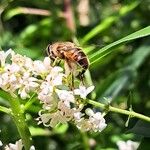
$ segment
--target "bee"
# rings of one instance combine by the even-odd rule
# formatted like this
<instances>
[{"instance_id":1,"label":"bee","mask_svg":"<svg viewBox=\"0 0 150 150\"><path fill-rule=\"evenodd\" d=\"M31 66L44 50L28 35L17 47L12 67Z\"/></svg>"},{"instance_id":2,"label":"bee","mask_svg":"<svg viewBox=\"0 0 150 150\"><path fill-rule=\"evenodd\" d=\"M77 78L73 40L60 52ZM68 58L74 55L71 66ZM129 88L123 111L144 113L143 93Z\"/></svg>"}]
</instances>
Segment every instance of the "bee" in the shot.
<instances>
[{"instance_id":1,"label":"bee","mask_svg":"<svg viewBox=\"0 0 150 150\"><path fill-rule=\"evenodd\" d=\"M47 51L48 55L51 59L55 61L57 59L64 60L65 64L65 70L68 70L69 67L69 72L73 73L74 76L83 77L83 75L88 68L89 66L89 61L86 55L81 48L75 45L74 43L70 42L57 42L51 45L50 43L47 47Z\"/></svg>"}]
</instances>

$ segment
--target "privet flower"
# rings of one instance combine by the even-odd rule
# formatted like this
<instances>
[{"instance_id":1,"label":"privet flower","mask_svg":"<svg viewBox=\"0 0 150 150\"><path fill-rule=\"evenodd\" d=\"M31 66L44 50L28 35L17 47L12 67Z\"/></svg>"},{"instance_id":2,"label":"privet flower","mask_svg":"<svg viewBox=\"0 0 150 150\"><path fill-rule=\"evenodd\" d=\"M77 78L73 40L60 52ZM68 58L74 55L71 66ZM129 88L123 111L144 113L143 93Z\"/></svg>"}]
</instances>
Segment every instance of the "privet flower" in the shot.
<instances>
[{"instance_id":1,"label":"privet flower","mask_svg":"<svg viewBox=\"0 0 150 150\"><path fill-rule=\"evenodd\" d=\"M87 95L93 91L94 90L94 86L91 86L87 88L85 86L81 86L80 84L79 88L74 90L74 94L77 95L79 95L82 99L86 99Z\"/></svg>"},{"instance_id":2,"label":"privet flower","mask_svg":"<svg viewBox=\"0 0 150 150\"><path fill-rule=\"evenodd\" d=\"M18 140L18 142L17 140L15 144L9 143L9 144L5 146L5 150L22 150L23 146L22 140Z\"/></svg>"},{"instance_id":3,"label":"privet flower","mask_svg":"<svg viewBox=\"0 0 150 150\"><path fill-rule=\"evenodd\" d=\"M118 141L117 144L119 150L137 150L137 149L139 145L139 143L137 142L133 142L135 141L127 140L129 141L124 142L126 141Z\"/></svg>"},{"instance_id":4,"label":"privet flower","mask_svg":"<svg viewBox=\"0 0 150 150\"><path fill-rule=\"evenodd\" d=\"M16 142L15 144L9 143L9 144L5 146L5 150L23 150L24 145L23 144L21 139L17 141ZM29 150L35 150L35 147L32 145Z\"/></svg>"},{"instance_id":5,"label":"privet flower","mask_svg":"<svg viewBox=\"0 0 150 150\"><path fill-rule=\"evenodd\" d=\"M0 139L0 148L3 144L1 140Z\"/></svg>"},{"instance_id":6,"label":"privet flower","mask_svg":"<svg viewBox=\"0 0 150 150\"><path fill-rule=\"evenodd\" d=\"M15 54L11 49L6 52L0 50L0 88L8 92L13 96L19 95L22 99L26 99L30 98L34 91L37 95L37 97L42 105L42 109L39 111L38 124L43 123L43 125L53 127L60 123L64 123L73 122L78 128L82 130L87 131L91 130L97 132L97 131L101 132L106 126L105 120L100 112L95 112L87 107L85 112L84 106L87 96L94 90L94 86L87 87L83 85L77 85L73 90L70 86L68 79L68 75L65 73L64 69L59 66L53 66L51 61L49 57L45 57L43 61L37 60L34 61L30 58L23 56L19 54Z\"/></svg>"}]
</instances>

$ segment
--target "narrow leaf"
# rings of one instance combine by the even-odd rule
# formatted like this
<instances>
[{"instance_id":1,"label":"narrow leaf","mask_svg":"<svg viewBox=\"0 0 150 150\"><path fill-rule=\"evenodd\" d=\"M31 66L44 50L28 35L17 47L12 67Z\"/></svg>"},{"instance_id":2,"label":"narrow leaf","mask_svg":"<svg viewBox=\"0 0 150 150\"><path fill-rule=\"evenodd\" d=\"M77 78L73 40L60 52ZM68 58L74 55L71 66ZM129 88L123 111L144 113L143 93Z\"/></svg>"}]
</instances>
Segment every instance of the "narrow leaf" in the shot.
<instances>
[{"instance_id":1,"label":"narrow leaf","mask_svg":"<svg viewBox=\"0 0 150 150\"><path fill-rule=\"evenodd\" d=\"M125 16L125 15L131 11L141 2L138 1L136 1L132 3L124 6L119 10L118 14L114 14L108 17L95 27L82 38L81 42L82 46L84 44L92 38L99 34L106 29L110 27L113 23L117 22L120 18L121 17Z\"/></svg>"},{"instance_id":2,"label":"narrow leaf","mask_svg":"<svg viewBox=\"0 0 150 150\"><path fill-rule=\"evenodd\" d=\"M114 51L114 47L118 46L126 42L128 42L132 40L133 40L147 36L149 36L150 34L150 26L146 27L129 35L123 38L108 45L97 51L90 59L91 65L95 64L93 63L97 63L101 60L100 59L107 55L113 51Z\"/></svg>"},{"instance_id":3,"label":"narrow leaf","mask_svg":"<svg viewBox=\"0 0 150 150\"><path fill-rule=\"evenodd\" d=\"M133 128L127 131L127 133L134 133L138 135L144 136L145 137L149 137L150 139L150 132L147 131L150 131L150 123L143 121L140 120L138 121L137 122Z\"/></svg>"}]
</instances>

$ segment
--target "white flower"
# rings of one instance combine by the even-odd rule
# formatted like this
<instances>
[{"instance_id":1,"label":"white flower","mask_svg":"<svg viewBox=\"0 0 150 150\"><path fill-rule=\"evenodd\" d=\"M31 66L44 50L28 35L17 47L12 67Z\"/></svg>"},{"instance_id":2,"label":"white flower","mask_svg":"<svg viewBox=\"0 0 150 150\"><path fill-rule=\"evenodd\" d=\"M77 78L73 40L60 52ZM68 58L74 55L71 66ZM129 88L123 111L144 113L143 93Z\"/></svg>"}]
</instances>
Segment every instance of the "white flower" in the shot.
<instances>
[{"instance_id":1,"label":"white flower","mask_svg":"<svg viewBox=\"0 0 150 150\"><path fill-rule=\"evenodd\" d=\"M3 144L1 140L0 139L0 148Z\"/></svg>"},{"instance_id":2,"label":"white flower","mask_svg":"<svg viewBox=\"0 0 150 150\"><path fill-rule=\"evenodd\" d=\"M19 93L22 99L25 99L31 96L28 95L28 93L38 88L39 84L37 82L38 79L33 77L32 78L29 72L25 72L22 77L22 79L21 77L19 81L20 87L20 88L18 92L18 95Z\"/></svg>"},{"instance_id":3,"label":"white flower","mask_svg":"<svg viewBox=\"0 0 150 150\"><path fill-rule=\"evenodd\" d=\"M133 142L135 141L127 140L129 141L124 142L126 141L118 141L117 144L119 150L137 150L137 149L139 145L139 143L137 142Z\"/></svg>"},{"instance_id":4,"label":"white flower","mask_svg":"<svg viewBox=\"0 0 150 150\"><path fill-rule=\"evenodd\" d=\"M37 84L38 79L33 77L27 72L25 73L24 74L21 81L20 81L24 86L25 84L25 87L28 91L33 90L39 86L38 82Z\"/></svg>"},{"instance_id":5,"label":"white flower","mask_svg":"<svg viewBox=\"0 0 150 150\"><path fill-rule=\"evenodd\" d=\"M6 150L22 150L23 146L22 141L20 139L18 142L17 140L15 144L9 143L10 144L6 146L5 149Z\"/></svg>"},{"instance_id":6,"label":"white flower","mask_svg":"<svg viewBox=\"0 0 150 150\"><path fill-rule=\"evenodd\" d=\"M49 113L44 113L43 110L40 110L38 114L39 114L39 116L36 120L38 121L38 125L42 123L46 126L48 127L49 126L49 122L51 118Z\"/></svg>"},{"instance_id":7,"label":"white flower","mask_svg":"<svg viewBox=\"0 0 150 150\"><path fill-rule=\"evenodd\" d=\"M34 70L33 69L33 60L30 58L26 57L25 60L25 64L24 65L25 69L29 70L30 71Z\"/></svg>"},{"instance_id":8,"label":"white flower","mask_svg":"<svg viewBox=\"0 0 150 150\"><path fill-rule=\"evenodd\" d=\"M7 73L3 73L1 76L1 85L2 89L4 85L5 86L9 81L9 74Z\"/></svg>"},{"instance_id":9,"label":"white flower","mask_svg":"<svg viewBox=\"0 0 150 150\"><path fill-rule=\"evenodd\" d=\"M83 116L85 115L80 112L75 112L74 114L74 118L77 122L78 121L80 120L82 116Z\"/></svg>"},{"instance_id":10,"label":"white flower","mask_svg":"<svg viewBox=\"0 0 150 150\"><path fill-rule=\"evenodd\" d=\"M40 87L41 90L43 94L47 95L48 94L53 92L53 86L51 85L47 82L43 82Z\"/></svg>"},{"instance_id":11,"label":"white flower","mask_svg":"<svg viewBox=\"0 0 150 150\"><path fill-rule=\"evenodd\" d=\"M51 65L51 61L49 57L45 57L43 63L45 66L45 67L49 69Z\"/></svg>"},{"instance_id":12,"label":"white flower","mask_svg":"<svg viewBox=\"0 0 150 150\"><path fill-rule=\"evenodd\" d=\"M86 114L90 117L85 119L84 117L83 117L78 120L76 120L76 124L78 128L84 131L88 131L91 130L97 132L97 131L101 132L107 125L105 122L105 120L100 112L94 113L93 110L92 110L89 108L87 108L85 112L86 112Z\"/></svg>"},{"instance_id":13,"label":"white flower","mask_svg":"<svg viewBox=\"0 0 150 150\"><path fill-rule=\"evenodd\" d=\"M86 114L89 115L89 121L94 125L92 127L93 131L97 132L97 131L101 132L102 130L106 128L107 124L106 125L105 120L100 112L98 112L94 113L90 108L88 108L88 112L86 109Z\"/></svg>"},{"instance_id":14,"label":"white flower","mask_svg":"<svg viewBox=\"0 0 150 150\"><path fill-rule=\"evenodd\" d=\"M11 74L10 77L9 82L12 83L16 83L17 79L17 77L13 74Z\"/></svg>"},{"instance_id":15,"label":"white flower","mask_svg":"<svg viewBox=\"0 0 150 150\"><path fill-rule=\"evenodd\" d=\"M36 120L38 120L38 124L44 123L43 124L45 125L43 126L50 127L48 126L54 127L59 123L67 123L70 119L70 117L66 117L62 112L58 110L59 111L57 111L53 113L43 113L41 110L39 113L39 118Z\"/></svg>"},{"instance_id":16,"label":"white flower","mask_svg":"<svg viewBox=\"0 0 150 150\"><path fill-rule=\"evenodd\" d=\"M58 110L60 110L61 114L65 117L70 120L73 119L74 115L74 113L80 111L78 109L70 108L67 106L66 105L63 101L59 101L58 104Z\"/></svg>"},{"instance_id":17,"label":"white flower","mask_svg":"<svg viewBox=\"0 0 150 150\"><path fill-rule=\"evenodd\" d=\"M94 115L94 111L92 109L88 108L85 110L85 113L89 116L93 116Z\"/></svg>"},{"instance_id":18,"label":"white flower","mask_svg":"<svg viewBox=\"0 0 150 150\"><path fill-rule=\"evenodd\" d=\"M5 51L0 51L0 66L3 67L5 66L5 63L8 56L8 55L12 54L11 55L14 53L10 48L8 51L4 52Z\"/></svg>"},{"instance_id":19,"label":"white flower","mask_svg":"<svg viewBox=\"0 0 150 150\"><path fill-rule=\"evenodd\" d=\"M62 112L58 110L57 112L50 114L50 116L51 120L49 125L52 127L55 127L58 123L62 123L63 124L69 122L67 121L71 121L70 120L69 116L68 119L64 114L63 116Z\"/></svg>"},{"instance_id":20,"label":"white flower","mask_svg":"<svg viewBox=\"0 0 150 150\"><path fill-rule=\"evenodd\" d=\"M13 54L11 60L12 60L12 64L16 64L20 66L21 67L23 67L25 64L27 57L25 56L23 56L19 54Z\"/></svg>"},{"instance_id":21,"label":"white flower","mask_svg":"<svg viewBox=\"0 0 150 150\"><path fill-rule=\"evenodd\" d=\"M16 64L17 65L21 68L22 72L25 72L26 70L31 71L33 70L33 62L31 58L24 56L23 56L19 54L13 54L11 60L12 60L12 64Z\"/></svg>"},{"instance_id":22,"label":"white flower","mask_svg":"<svg viewBox=\"0 0 150 150\"><path fill-rule=\"evenodd\" d=\"M62 82L64 75L63 73L60 73L64 70L60 67L56 66L52 68L50 72L46 78L47 83L48 82L53 86L62 85Z\"/></svg>"},{"instance_id":23,"label":"white flower","mask_svg":"<svg viewBox=\"0 0 150 150\"><path fill-rule=\"evenodd\" d=\"M80 120L76 120L75 125L76 123L77 128L83 131L87 131L92 130L92 124L89 120L84 118L83 116Z\"/></svg>"},{"instance_id":24,"label":"white flower","mask_svg":"<svg viewBox=\"0 0 150 150\"><path fill-rule=\"evenodd\" d=\"M47 104L51 103L53 98L52 99L52 95L54 91L55 86L62 85L62 82L64 74L60 72L63 70L61 67L55 67L51 69L49 74L46 76L45 81L41 83L40 88L40 90L38 96L39 99L46 104L47 102Z\"/></svg>"},{"instance_id":25,"label":"white flower","mask_svg":"<svg viewBox=\"0 0 150 150\"><path fill-rule=\"evenodd\" d=\"M15 75L13 74L8 73L10 72L6 72L0 75L0 86L3 90L13 92L19 87L18 85L18 81Z\"/></svg>"},{"instance_id":26,"label":"white flower","mask_svg":"<svg viewBox=\"0 0 150 150\"><path fill-rule=\"evenodd\" d=\"M70 121L74 119L74 114L80 111L79 109L69 108L63 103L65 102L60 101L58 102L57 111L53 111L50 113L45 112L45 110L43 110L39 111L39 118L36 120L38 120L38 124L39 124L43 123L44 125L45 126L50 127L48 126L54 127L59 123L68 123L66 122Z\"/></svg>"},{"instance_id":27,"label":"white flower","mask_svg":"<svg viewBox=\"0 0 150 150\"><path fill-rule=\"evenodd\" d=\"M24 146L21 139L17 141L16 142L15 144L9 143L9 144L5 146L5 150L22 150ZM30 148L30 150L35 150L35 147L32 145Z\"/></svg>"},{"instance_id":28,"label":"white flower","mask_svg":"<svg viewBox=\"0 0 150 150\"><path fill-rule=\"evenodd\" d=\"M42 107L47 108L52 108L56 106L57 100L58 98L54 95L56 95L54 92L54 86L50 85L52 84L46 81L42 82L42 83L40 87L40 90L38 94L38 99L45 105Z\"/></svg>"},{"instance_id":29,"label":"white flower","mask_svg":"<svg viewBox=\"0 0 150 150\"><path fill-rule=\"evenodd\" d=\"M25 99L30 97L28 93L25 89L24 87L23 89L19 89L18 93L22 99Z\"/></svg>"},{"instance_id":30,"label":"white flower","mask_svg":"<svg viewBox=\"0 0 150 150\"><path fill-rule=\"evenodd\" d=\"M80 86L79 89L75 89L74 92L75 95L80 95L81 98L86 99L87 95L92 91L94 90L94 86L91 86L87 88L84 86Z\"/></svg>"},{"instance_id":31,"label":"white flower","mask_svg":"<svg viewBox=\"0 0 150 150\"><path fill-rule=\"evenodd\" d=\"M49 57L46 57L43 62L38 60L34 61L33 64L33 69L36 73L41 75L46 74L50 71L52 67L51 68L50 62L51 64L50 59Z\"/></svg>"},{"instance_id":32,"label":"white flower","mask_svg":"<svg viewBox=\"0 0 150 150\"><path fill-rule=\"evenodd\" d=\"M52 86L62 85L62 80L64 75L62 74L57 74L57 76L53 76L53 74L49 74L46 78L46 79L51 85Z\"/></svg>"},{"instance_id":33,"label":"white flower","mask_svg":"<svg viewBox=\"0 0 150 150\"><path fill-rule=\"evenodd\" d=\"M53 110L57 108L58 98L54 92L48 92L50 93L46 92L49 91L47 89L43 89L38 95L38 99L39 98L41 103L43 103L43 109L46 110Z\"/></svg>"},{"instance_id":34,"label":"white flower","mask_svg":"<svg viewBox=\"0 0 150 150\"><path fill-rule=\"evenodd\" d=\"M43 82L40 87L41 90L38 95L38 98L45 103L49 103L50 100L53 92L53 86L49 85L48 82Z\"/></svg>"},{"instance_id":35,"label":"white flower","mask_svg":"<svg viewBox=\"0 0 150 150\"><path fill-rule=\"evenodd\" d=\"M58 94L59 99L63 101L66 106L70 108L70 104L71 102L74 103L75 101L75 97L74 99L73 92L72 91L62 90L60 90L56 89L56 93Z\"/></svg>"},{"instance_id":36,"label":"white flower","mask_svg":"<svg viewBox=\"0 0 150 150\"><path fill-rule=\"evenodd\" d=\"M61 67L55 67L51 69L49 74L46 76L45 81L41 83L40 87L40 91L39 92L38 97L42 102L46 104L46 103L49 104L52 102L53 104L53 100L52 95L54 91L54 87L58 85L62 85L62 80L64 75L61 73L59 72L63 70L62 69Z\"/></svg>"},{"instance_id":37,"label":"white flower","mask_svg":"<svg viewBox=\"0 0 150 150\"><path fill-rule=\"evenodd\" d=\"M14 64L9 65L11 64L7 64L5 68L8 72L13 73L18 73L21 69L22 71L22 67L17 64L13 63Z\"/></svg>"},{"instance_id":38,"label":"white flower","mask_svg":"<svg viewBox=\"0 0 150 150\"><path fill-rule=\"evenodd\" d=\"M32 145L30 148L30 150L35 150L35 147Z\"/></svg>"}]
</instances>

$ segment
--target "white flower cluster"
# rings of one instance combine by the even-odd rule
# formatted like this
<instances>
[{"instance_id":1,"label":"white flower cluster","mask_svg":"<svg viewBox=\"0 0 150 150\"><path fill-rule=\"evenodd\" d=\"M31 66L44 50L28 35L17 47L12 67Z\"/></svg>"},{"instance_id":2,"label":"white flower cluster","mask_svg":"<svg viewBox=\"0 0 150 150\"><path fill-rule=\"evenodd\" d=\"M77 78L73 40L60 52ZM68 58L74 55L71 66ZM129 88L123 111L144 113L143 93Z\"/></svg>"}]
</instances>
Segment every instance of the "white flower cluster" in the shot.
<instances>
[{"instance_id":1,"label":"white flower cluster","mask_svg":"<svg viewBox=\"0 0 150 150\"><path fill-rule=\"evenodd\" d=\"M9 144L5 146L5 150L22 150L23 146L22 142L23 141L19 140L18 141L17 140L15 144L9 143Z\"/></svg>"},{"instance_id":2,"label":"white flower cluster","mask_svg":"<svg viewBox=\"0 0 150 150\"><path fill-rule=\"evenodd\" d=\"M129 141L124 142L126 141L118 141L117 144L119 150L137 150L137 149L139 145L139 143L137 142L133 142L135 141L127 140Z\"/></svg>"},{"instance_id":3,"label":"white flower cluster","mask_svg":"<svg viewBox=\"0 0 150 150\"><path fill-rule=\"evenodd\" d=\"M3 144L1 140L0 139L0 148Z\"/></svg>"},{"instance_id":4,"label":"white flower cluster","mask_svg":"<svg viewBox=\"0 0 150 150\"><path fill-rule=\"evenodd\" d=\"M22 99L25 99L29 97L29 93L34 90L36 90L39 85L38 83L38 79L33 75L35 67L33 67L35 62L33 62L30 58L16 54L15 54L11 49L6 52L2 51L0 51L0 88L6 91L11 93L13 96L17 90L18 93ZM6 63L7 59L10 55L11 63Z\"/></svg>"},{"instance_id":5,"label":"white flower cluster","mask_svg":"<svg viewBox=\"0 0 150 150\"><path fill-rule=\"evenodd\" d=\"M66 123L69 121L73 121L79 129L86 131L92 130L93 131L101 131L107 126L104 119L102 114L99 112L94 113L90 108L85 109L84 106L85 100L88 94L92 92L94 88L94 86L87 87L80 85L73 90L71 88L68 80L68 76L63 72L63 68L56 66L52 67L50 58L48 57L45 58L44 61L36 60L34 61L28 57L16 54L11 49L6 52L0 50L0 88L8 92L13 96L19 95L23 99L31 98L30 97L33 92L37 94L40 101L43 105L42 109L39 113L38 124L42 123L46 126L50 126L53 127L59 123Z\"/></svg>"},{"instance_id":6,"label":"white flower cluster","mask_svg":"<svg viewBox=\"0 0 150 150\"><path fill-rule=\"evenodd\" d=\"M5 146L5 150L22 150L24 146L23 145L21 138L20 140L16 141L16 143L15 144L9 143L9 144ZM35 147L32 145L29 150L35 150Z\"/></svg>"}]
</instances>

